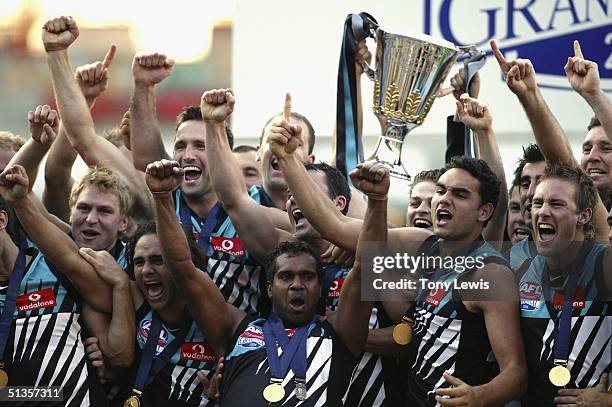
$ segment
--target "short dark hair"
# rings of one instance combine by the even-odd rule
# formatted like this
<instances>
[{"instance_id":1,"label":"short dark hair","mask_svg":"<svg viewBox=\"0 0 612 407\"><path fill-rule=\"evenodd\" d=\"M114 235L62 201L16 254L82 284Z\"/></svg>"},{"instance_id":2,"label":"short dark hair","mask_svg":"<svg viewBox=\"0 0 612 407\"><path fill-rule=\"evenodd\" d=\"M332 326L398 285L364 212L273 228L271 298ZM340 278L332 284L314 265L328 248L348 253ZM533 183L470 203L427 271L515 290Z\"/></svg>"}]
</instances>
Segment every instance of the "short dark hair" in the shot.
<instances>
[{"instance_id":1,"label":"short dark hair","mask_svg":"<svg viewBox=\"0 0 612 407\"><path fill-rule=\"evenodd\" d=\"M126 268L125 270L133 281L135 279L134 272L134 259L135 247L137 243L143 236L151 234L156 235L157 233L155 222L149 222L138 227L133 236L127 241L125 250ZM183 229L190 249L192 262L193 262L195 266L201 270L206 271L207 261L205 257L197 245L191 233L184 229Z\"/></svg>"},{"instance_id":2,"label":"short dark hair","mask_svg":"<svg viewBox=\"0 0 612 407\"><path fill-rule=\"evenodd\" d=\"M201 110L200 106L196 105L189 105L191 106L184 107L177 117L176 122L175 132L179 130L177 129L185 122L192 120L199 121L203 121ZM234 141L233 133L226 123L225 128L226 132L228 141L231 149L233 147Z\"/></svg>"},{"instance_id":3,"label":"short dark hair","mask_svg":"<svg viewBox=\"0 0 612 407\"><path fill-rule=\"evenodd\" d=\"M235 147L234 147L232 151L235 153L242 153L253 152L257 152L257 148L249 145L239 145Z\"/></svg>"},{"instance_id":4,"label":"short dark hair","mask_svg":"<svg viewBox=\"0 0 612 407\"><path fill-rule=\"evenodd\" d=\"M602 126L601 121L600 123L599 119L595 116L591 118L589 123L587 127L587 131L590 131L592 128Z\"/></svg>"},{"instance_id":5,"label":"short dark hair","mask_svg":"<svg viewBox=\"0 0 612 407\"><path fill-rule=\"evenodd\" d=\"M416 185L422 182L431 182L435 184L440 176L443 172L443 169L439 168L440 169L426 170L420 172L415 176L411 186L410 187L410 191Z\"/></svg>"},{"instance_id":6,"label":"short dark hair","mask_svg":"<svg viewBox=\"0 0 612 407\"><path fill-rule=\"evenodd\" d=\"M307 243L303 241L286 241L281 243L269 257L266 268L266 277L269 282L271 282L277 269L277 258L283 255L287 255L290 257L294 257L303 254L311 256L316 261L316 272L319 279L321 282L323 279L323 265L319 254Z\"/></svg>"},{"instance_id":7,"label":"short dark hair","mask_svg":"<svg viewBox=\"0 0 612 407\"><path fill-rule=\"evenodd\" d=\"M303 115L296 112L291 112L291 117L296 120L299 120L305 123L307 128L309 132L309 137L308 141L309 143L308 154L312 154L314 148L315 142L315 132L314 128L309 120ZM266 126L276 117L283 114L282 112L269 118L264 125L261 132L259 140L259 145L262 146Z\"/></svg>"},{"instance_id":8,"label":"short dark hair","mask_svg":"<svg viewBox=\"0 0 612 407\"><path fill-rule=\"evenodd\" d=\"M545 161L545 159L538 145L531 143L527 147L523 147L523 157L519 159L516 167L514 173L514 183L520 186L520 179L522 175L522 172L526 164L528 163L532 164Z\"/></svg>"},{"instance_id":9,"label":"short dark hair","mask_svg":"<svg viewBox=\"0 0 612 407\"><path fill-rule=\"evenodd\" d=\"M581 212L589 208L594 212L597 202L597 190L593 183L592 179L580 168L568 165L550 164L546 168L544 174L538 183L540 183L547 179L558 179L570 182L576 186L576 194L574 198L578 211ZM591 239L594 235L594 231L593 218L585 224L583 230L586 238Z\"/></svg>"},{"instance_id":10,"label":"short dark hair","mask_svg":"<svg viewBox=\"0 0 612 407\"><path fill-rule=\"evenodd\" d=\"M344 196L346 200L346 204L341 212L346 215L348 211L351 198L351 191L348 183L341 171L325 163L321 162L316 164L308 163L304 164L307 171L315 171L324 173L326 177L328 190L329 190L329 196L332 200L338 196Z\"/></svg>"},{"instance_id":11,"label":"short dark hair","mask_svg":"<svg viewBox=\"0 0 612 407\"><path fill-rule=\"evenodd\" d=\"M481 205L488 204L492 204L494 211L497 206L499 198L501 183L494 172L490 168L486 161L464 156L454 156L451 160L445 167L444 172L445 172L451 169L460 169L467 172L479 181L479 192ZM485 227L488 222L488 219L484 225Z\"/></svg>"}]
</instances>

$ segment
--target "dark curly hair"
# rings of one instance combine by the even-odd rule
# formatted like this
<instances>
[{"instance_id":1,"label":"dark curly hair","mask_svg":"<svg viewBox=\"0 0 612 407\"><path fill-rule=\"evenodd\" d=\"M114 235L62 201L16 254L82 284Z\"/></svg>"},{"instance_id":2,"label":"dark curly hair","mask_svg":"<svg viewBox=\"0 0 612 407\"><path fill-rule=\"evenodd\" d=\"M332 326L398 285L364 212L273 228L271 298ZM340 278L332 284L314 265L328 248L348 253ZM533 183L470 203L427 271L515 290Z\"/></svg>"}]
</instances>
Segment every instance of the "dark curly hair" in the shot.
<instances>
[{"instance_id":1,"label":"dark curly hair","mask_svg":"<svg viewBox=\"0 0 612 407\"><path fill-rule=\"evenodd\" d=\"M157 234L155 222L150 222L140 226L126 244L125 252L126 266L125 270L133 281L134 279L134 257L135 247L138 242L143 236L151 234L155 235ZM190 249L192 261L196 267L203 271L206 271L207 260L206 258L197 245L191 233L183 229Z\"/></svg>"},{"instance_id":2,"label":"dark curly hair","mask_svg":"<svg viewBox=\"0 0 612 407\"><path fill-rule=\"evenodd\" d=\"M442 172L443 173L451 169L461 169L467 172L479 181L479 192L481 205L488 204L492 204L494 211L497 206L499 198L501 183L495 174L484 160L472 158L464 156L454 156L446 166ZM488 222L488 219L484 225L485 227Z\"/></svg>"},{"instance_id":3,"label":"dark curly hair","mask_svg":"<svg viewBox=\"0 0 612 407\"><path fill-rule=\"evenodd\" d=\"M319 280L323 282L323 272L322 261L318 253L308 244L302 241L284 241L278 246L273 253L270 254L266 268L266 279L271 282L277 269L277 259L282 255L287 255L291 257L303 254L311 256L316 262L316 270Z\"/></svg>"}]
</instances>

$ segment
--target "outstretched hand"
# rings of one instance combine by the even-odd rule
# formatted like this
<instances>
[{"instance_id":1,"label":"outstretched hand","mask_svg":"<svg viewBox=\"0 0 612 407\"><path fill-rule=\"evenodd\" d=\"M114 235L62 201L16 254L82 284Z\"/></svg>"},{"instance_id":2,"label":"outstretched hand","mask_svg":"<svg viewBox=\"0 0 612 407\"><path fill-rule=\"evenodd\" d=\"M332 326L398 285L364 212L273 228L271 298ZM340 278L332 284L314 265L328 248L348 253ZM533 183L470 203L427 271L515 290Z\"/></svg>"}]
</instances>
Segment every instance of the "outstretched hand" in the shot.
<instances>
[{"instance_id":1,"label":"outstretched hand","mask_svg":"<svg viewBox=\"0 0 612 407\"><path fill-rule=\"evenodd\" d=\"M79 30L76 22L71 16L63 16L46 21L42 29L42 39L44 47L47 52L59 51L67 49L76 39L79 35Z\"/></svg>"},{"instance_id":2,"label":"outstretched hand","mask_svg":"<svg viewBox=\"0 0 612 407\"><path fill-rule=\"evenodd\" d=\"M55 139L59 128L59 118L57 112L53 110L47 105L40 105L33 111L28 111L28 118L31 136L35 141L45 147L49 147Z\"/></svg>"},{"instance_id":3,"label":"outstretched hand","mask_svg":"<svg viewBox=\"0 0 612 407\"><path fill-rule=\"evenodd\" d=\"M520 97L537 91L537 87L535 71L529 59L517 59L508 61L501 52L495 40L491 40L490 44L494 55L499 65L507 85L513 93Z\"/></svg>"},{"instance_id":4,"label":"outstretched hand","mask_svg":"<svg viewBox=\"0 0 612 407\"><path fill-rule=\"evenodd\" d=\"M564 68L567 77L573 89L583 97L600 92L600 77L597 63L585 59L582 52L579 41L575 40L573 44L574 48L574 56L568 58L568 61Z\"/></svg>"},{"instance_id":5,"label":"outstretched hand","mask_svg":"<svg viewBox=\"0 0 612 407\"><path fill-rule=\"evenodd\" d=\"M148 165L146 169L146 182L149 189L154 195L160 195L171 192L180 186L184 176L184 171L178 162L162 159L162 160L153 162Z\"/></svg>"}]
</instances>

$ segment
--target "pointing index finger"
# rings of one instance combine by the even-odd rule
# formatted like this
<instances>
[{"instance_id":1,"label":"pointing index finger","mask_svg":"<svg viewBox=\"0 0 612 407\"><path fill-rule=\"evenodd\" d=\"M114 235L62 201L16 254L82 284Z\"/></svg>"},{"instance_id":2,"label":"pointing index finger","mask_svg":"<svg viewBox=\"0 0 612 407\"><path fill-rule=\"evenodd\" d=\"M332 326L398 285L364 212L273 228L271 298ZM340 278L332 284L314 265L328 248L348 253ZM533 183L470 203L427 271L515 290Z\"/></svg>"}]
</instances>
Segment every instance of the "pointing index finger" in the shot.
<instances>
[{"instance_id":1,"label":"pointing index finger","mask_svg":"<svg viewBox=\"0 0 612 407\"><path fill-rule=\"evenodd\" d=\"M116 50L117 48L115 44L111 44L111 45L103 61L103 66L106 68L110 67L111 64L115 56Z\"/></svg>"},{"instance_id":2,"label":"pointing index finger","mask_svg":"<svg viewBox=\"0 0 612 407\"><path fill-rule=\"evenodd\" d=\"M580 44L578 40L574 40L573 44L575 56L581 58L583 58L583 53L582 53Z\"/></svg>"},{"instance_id":3,"label":"pointing index finger","mask_svg":"<svg viewBox=\"0 0 612 407\"><path fill-rule=\"evenodd\" d=\"M507 62L505 58L501 52L495 40L491 40L490 43L491 48L493 52L493 54L501 68L505 68L507 66Z\"/></svg>"},{"instance_id":4,"label":"pointing index finger","mask_svg":"<svg viewBox=\"0 0 612 407\"><path fill-rule=\"evenodd\" d=\"M291 97L290 93L286 93L284 108L283 114L284 118L287 122L290 122L291 112Z\"/></svg>"}]
</instances>

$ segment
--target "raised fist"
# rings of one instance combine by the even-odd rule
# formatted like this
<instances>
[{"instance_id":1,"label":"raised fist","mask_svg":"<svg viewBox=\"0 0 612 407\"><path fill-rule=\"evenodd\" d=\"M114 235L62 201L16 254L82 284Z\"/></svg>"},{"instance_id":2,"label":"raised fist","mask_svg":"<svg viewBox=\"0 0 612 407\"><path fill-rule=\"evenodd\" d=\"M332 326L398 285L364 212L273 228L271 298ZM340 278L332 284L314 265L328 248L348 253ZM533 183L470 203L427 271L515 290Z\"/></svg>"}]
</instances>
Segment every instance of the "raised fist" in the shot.
<instances>
[{"instance_id":1,"label":"raised fist","mask_svg":"<svg viewBox=\"0 0 612 407\"><path fill-rule=\"evenodd\" d=\"M66 49L74 42L79 35L79 31L75 20L69 16L62 16L47 21L43 26L42 31L42 39L44 47L47 52L58 51Z\"/></svg>"},{"instance_id":2,"label":"raised fist","mask_svg":"<svg viewBox=\"0 0 612 407\"><path fill-rule=\"evenodd\" d=\"M381 163L374 161L369 161L357 165L357 167L349 174L353 186L361 191L372 199L386 199L390 185L390 181L389 170Z\"/></svg>"},{"instance_id":3,"label":"raised fist","mask_svg":"<svg viewBox=\"0 0 612 407\"><path fill-rule=\"evenodd\" d=\"M456 117L474 132L491 130L492 126L492 117L487 104L480 100L471 97L465 92L456 103L457 110Z\"/></svg>"},{"instance_id":4,"label":"raised fist","mask_svg":"<svg viewBox=\"0 0 612 407\"><path fill-rule=\"evenodd\" d=\"M235 100L232 89L213 89L205 92L201 98L201 107L202 117L204 121L212 121L222 123L231 115L234 109Z\"/></svg>"},{"instance_id":5,"label":"raised fist","mask_svg":"<svg viewBox=\"0 0 612 407\"><path fill-rule=\"evenodd\" d=\"M7 167L0 175L0 193L7 203L11 204L16 204L27 195L29 187L29 180L25 169L19 165L14 164Z\"/></svg>"},{"instance_id":6,"label":"raised fist","mask_svg":"<svg viewBox=\"0 0 612 407\"><path fill-rule=\"evenodd\" d=\"M33 111L28 111L28 118L31 136L36 142L46 147L50 146L55 139L59 128L59 118L57 112L53 110L47 105L40 105Z\"/></svg>"},{"instance_id":7,"label":"raised fist","mask_svg":"<svg viewBox=\"0 0 612 407\"><path fill-rule=\"evenodd\" d=\"M510 90L518 96L522 96L536 91L537 87L535 71L529 59L518 59L510 61L506 60L498 47L496 42L493 39L490 43L493 53L499 65L505 80Z\"/></svg>"},{"instance_id":8,"label":"raised fist","mask_svg":"<svg viewBox=\"0 0 612 407\"><path fill-rule=\"evenodd\" d=\"M184 172L180 165L177 161L163 160L153 162L148 165L146 169L146 182L149 189L154 195L156 194L160 195L167 192L171 192L180 186L184 176Z\"/></svg>"},{"instance_id":9,"label":"raised fist","mask_svg":"<svg viewBox=\"0 0 612 407\"><path fill-rule=\"evenodd\" d=\"M116 47L113 43L102 62L98 61L93 63L84 65L77 68L75 76L83 94L88 102L88 103L92 102L106 90L108 84L109 68L114 58L116 51Z\"/></svg>"},{"instance_id":10,"label":"raised fist","mask_svg":"<svg viewBox=\"0 0 612 407\"><path fill-rule=\"evenodd\" d=\"M151 54L139 53L134 58L132 66L132 70L133 78L135 83L150 86L156 85L161 82L170 75L175 64L174 60L168 58L163 54L155 53Z\"/></svg>"}]
</instances>

